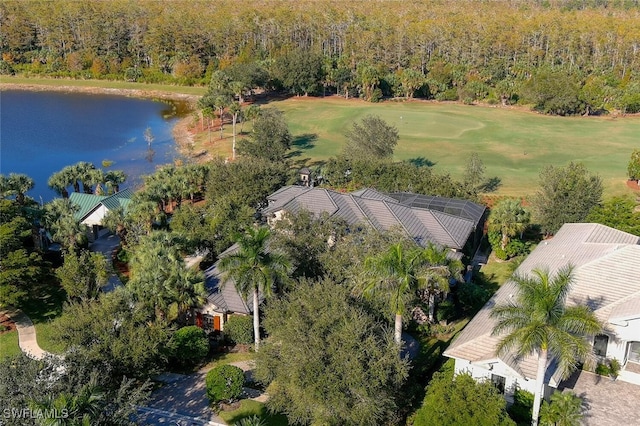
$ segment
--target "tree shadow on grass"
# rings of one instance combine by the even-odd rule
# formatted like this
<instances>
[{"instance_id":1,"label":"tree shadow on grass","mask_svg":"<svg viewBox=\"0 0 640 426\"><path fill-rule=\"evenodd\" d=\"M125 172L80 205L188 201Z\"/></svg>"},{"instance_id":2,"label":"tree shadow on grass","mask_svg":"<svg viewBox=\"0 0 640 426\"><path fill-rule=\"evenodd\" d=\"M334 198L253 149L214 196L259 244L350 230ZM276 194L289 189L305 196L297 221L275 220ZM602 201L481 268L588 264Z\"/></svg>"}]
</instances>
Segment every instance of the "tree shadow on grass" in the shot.
<instances>
[{"instance_id":1,"label":"tree shadow on grass","mask_svg":"<svg viewBox=\"0 0 640 426\"><path fill-rule=\"evenodd\" d=\"M501 179L498 177L492 177L482 184L481 189L482 191L487 192L495 192L502 184Z\"/></svg>"},{"instance_id":2,"label":"tree shadow on grass","mask_svg":"<svg viewBox=\"0 0 640 426\"><path fill-rule=\"evenodd\" d=\"M318 135L314 133L305 133L294 137L291 144L292 150L287 156L287 158L291 158L300 156L304 150L310 149L314 147L314 142L318 139Z\"/></svg>"},{"instance_id":3,"label":"tree shadow on grass","mask_svg":"<svg viewBox=\"0 0 640 426\"><path fill-rule=\"evenodd\" d=\"M407 162L415 166L420 167L431 167L436 165L436 163L424 157L418 157L407 160Z\"/></svg>"},{"instance_id":4,"label":"tree shadow on grass","mask_svg":"<svg viewBox=\"0 0 640 426\"><path fill-rule=\"evenodd\" d=\"M56 318L62 314L63 305L66 300L66 294L64 290L54 283L47 283L34 286L29 297L20 304L19 306L35 324L48 322Z\"/></svg>"}]
</instances>

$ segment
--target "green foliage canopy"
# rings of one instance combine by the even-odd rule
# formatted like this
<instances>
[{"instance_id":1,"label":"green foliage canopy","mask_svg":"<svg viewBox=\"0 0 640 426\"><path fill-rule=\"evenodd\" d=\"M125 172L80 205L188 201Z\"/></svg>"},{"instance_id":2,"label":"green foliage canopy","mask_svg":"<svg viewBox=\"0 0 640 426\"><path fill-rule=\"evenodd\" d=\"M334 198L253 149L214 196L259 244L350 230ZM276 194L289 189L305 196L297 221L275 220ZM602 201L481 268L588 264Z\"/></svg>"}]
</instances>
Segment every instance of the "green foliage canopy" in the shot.
<instances>
[{"instance_id":1,"label":"green foliage canopy","mask_svg":"<svg viewBox=\"0 0 640 426\"><path fill-rule=\"evenodd\" d=\"M515 424L509 417L506 410L506 401L496 388L488 381L477 382L469 374L460 374L454 377L450 374L437 372L427 386L427 393L421 407L416 413L413 422L415 426L443 425L458 426L476 425L481 426L515 426Z\"/></svg>"},{"instance_id":2,"label":"green foliage canopy","mask_svg":"<svg viewBox=\"0 0 640 426\"><path fill-rule=\"evenodd\" d=\"M256 376L261 382L270 383L268 407L283 413L294 423L370 425L393 420L398 411L395 395L407 376L409 366L399 357L399 349L393 340L393 333L374 319L349 293L347 288L326 280L318 283L301 282L283 298L273 301L266 307L264 325L269 336L256 358Z\"/></svg>"},{"instance_id":3,"label":"green foliage canopy","mask_svg":"<svg viewBox=\"0 0 640 426\"><path fill-rule=\"evenodd\" d=\"M376 160L389 159L393 156L393 151L399 139L398 129L388 124L378 116L368 115L363 118L360 123L355 122L346 134L347 138L347 142L344 148L343 155L349 159L374 159Z\"/></svg>"},{"instance_id":4,"label":"green foliage canopy","mask_svg":"<svg viewBox=\"0 0 640 426\"><path fill-rule=\"evenodd\" d=\"M557 232L564 223L583 222L592 208L601 203L603 189L601 179L595 175L590 174L583 164L571 162L567 167L561 167L547 166L540 173L540 187L532 199L532 205L535 215L534 219L540 224L543 232L549 235Z\"/></svg>"},{"instance_id":5,"label":"green foliage canopy","mask_svg":"<svg viewBox=\"0 0 640 426\"><path fill-rule=\"evenodd\" d=\"M203 329L196 326L187 326L179 329L172 336L171 344L173 351L173 356L180 363L184 365L194 365L205 357L209 351L209 340Z\"/></svg>"}]
</instances>

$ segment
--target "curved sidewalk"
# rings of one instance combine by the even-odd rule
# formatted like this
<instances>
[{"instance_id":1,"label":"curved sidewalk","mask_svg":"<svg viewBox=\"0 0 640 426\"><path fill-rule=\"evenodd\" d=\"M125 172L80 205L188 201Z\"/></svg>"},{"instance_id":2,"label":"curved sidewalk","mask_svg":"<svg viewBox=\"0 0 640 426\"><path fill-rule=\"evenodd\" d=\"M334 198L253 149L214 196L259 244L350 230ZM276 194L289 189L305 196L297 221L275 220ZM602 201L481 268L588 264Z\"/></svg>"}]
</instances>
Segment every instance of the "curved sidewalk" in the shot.
<instances>
[{"instance_id":1,"label":"curved sidewalk","mask_svg":"<svg viewBox=\"0 0 640 426\"><path fill-rule=\"evenodd\" d=\"M30 318L19 309L5 310L5 314L15 322L19 340L19 346L24 354L33 359L39 360L49 356L55 356L39 347L36 337L36 330Z\"/></svg>"}]
</instances>

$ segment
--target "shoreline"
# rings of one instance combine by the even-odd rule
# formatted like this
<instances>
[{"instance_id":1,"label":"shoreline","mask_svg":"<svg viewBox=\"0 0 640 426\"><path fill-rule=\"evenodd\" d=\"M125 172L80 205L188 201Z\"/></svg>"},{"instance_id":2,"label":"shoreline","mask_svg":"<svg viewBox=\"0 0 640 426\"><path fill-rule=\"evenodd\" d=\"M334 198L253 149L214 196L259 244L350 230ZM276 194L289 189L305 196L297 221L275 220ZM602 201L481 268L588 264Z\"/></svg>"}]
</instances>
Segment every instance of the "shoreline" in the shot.
<instances>
[{"instance_id":1,"label":"shoreline","mask_svg":"<svg viewBox=\"0 0 640 426\"><path fill-rule=\"evenodd\" d=\"M189 108L184 115L176 114L176 121L172 128L172 133L177 148L182 155L191 159L195 159L196 157L193 152L194 136L189 130L192 120L191 114L201 96L156 90L134 89L108 88L77 86L57 86L42 84L32 84L6 83L2 82L0 85L0 93L4 90L19 90L35 92L54 92L77 93L131 97L143 99L179 102L185 103Z\"/></svg>"}]
</instances>

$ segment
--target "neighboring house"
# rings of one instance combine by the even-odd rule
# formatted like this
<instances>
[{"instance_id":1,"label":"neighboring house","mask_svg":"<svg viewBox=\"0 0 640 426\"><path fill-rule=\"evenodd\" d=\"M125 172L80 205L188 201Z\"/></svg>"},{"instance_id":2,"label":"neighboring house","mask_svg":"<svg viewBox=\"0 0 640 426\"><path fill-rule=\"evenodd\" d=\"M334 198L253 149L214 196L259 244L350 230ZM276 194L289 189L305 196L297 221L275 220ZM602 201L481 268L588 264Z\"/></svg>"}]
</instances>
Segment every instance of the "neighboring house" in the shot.
<instances>
[{"instance_id":1,"label":"neighboring house","mask_svg":"<svg viewBox=\"0 0 640 426\"><path fill-rule=\"evenodd\" d=\"M269 205L261 211L269 224L282 217L284 211L294 213L305 210L317 215L324 213L344 219L350 225L368 224L381 231L385 231L395 227L402 229L418 244L424 246L430 242L452 249L452 257L458 258L462 257L463 252L472 254L481 240L485 217L485 207L468 201L404 193L384 194L371 189L367 189L346 194L325 189L302 186L288 186L280 189L268 197ZM252 302L248 302L238 294L232 282L222 285L220 278L221 274L216 263L205 271L208 294L207 302L196 316L196 324L208 331L222 330L229 315L234 314L250 315L253 311ZM237 249L235 244L219 256L221 258Z\"/></svg>"},{"instance_id":2,"label":"neighboring house","mask_svg":"<svg viewBox=\"0 0 640 426\"><path fill-rule=\"evenodd\" d=\"M618 379L640 385L640 237L602 225L584 223L580 224L565 224L552 239L541 242L515 272L525 276L535 268L546 268L553 274L565 265L572 265L574 282L567 300L567 305L586 305L592 309L600 321L605 324L605 333L592 337L594 351L599 360L616 358L623 365ZM446 357L455 358L455 374L468 372L475 378L487 378L504 390L507 401L513 401L513 392L518 388L533 392L536 388L537 355L518 359L511 355L497 357L494 350L501 337L490 335L496 321L489 316L493 306L506 303L514 294L516 287L512 282L507 282L467 325L444 353ZM560 379L554 361L550 359L546 373L546 397L558 386Z\"/></svg>"},{"instance_id":3,"label":"neighboring house","mask_svg":"<svg viewBox=\"0 0 640 426\"><path fill-rule=\"evenodd\" d=\"M486 213L486 207L470 201L406 193L398 193L384 194L372 189L365 189L349 193L342 193L322 188L313 188L301 186L288 186L280 189L268 197L269 205L261 211L269 223L281 218L284 212L294 213L305 210L317 216L325 213L331 216L341 218L351 225L367 224L381 231L387 231L393 228L401 229L420 246L426 246L429 242L449 248L455 253L454 257L461 258L463 254L473 255L481 240Z\"/></svg>"},{"instance_id":4,"label":"neighboring house","mask_svg":"<svg viewBox=\"0 0 640 426\"><path fill-rule=\"evenodd\" d=\"M108 211L121 207L126 211L131 201L133 194L134 193L128 188L108 196L104 196L74 192L70 194L69 199L72 203L79 207L79 209L74 216L79 221L92 229L93 238L96 238L98 231L102 225L102 220Z\"/></svg>"},{"instance_id":5,"label":"neighboring house","mask_svg":"<svg viewBox=\"0 0 640 426\"><path fill-rule=\"evenodd\" d=\"M222 331L229 315L233 314L248 315L252 315L253 309L251 299L247 302L237 291L233 282L222 283L221 278L222 273L218 268L218 261L205 271L205 286L208 293L206 304L196 313L196 325L203 328L208 332L215 331ZM238 246L235 244L221 254L218 258L222 258L233 253L237 250Z\"/></svg>"}]
</instances>

